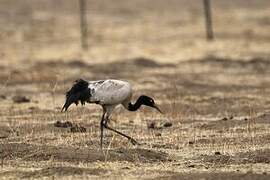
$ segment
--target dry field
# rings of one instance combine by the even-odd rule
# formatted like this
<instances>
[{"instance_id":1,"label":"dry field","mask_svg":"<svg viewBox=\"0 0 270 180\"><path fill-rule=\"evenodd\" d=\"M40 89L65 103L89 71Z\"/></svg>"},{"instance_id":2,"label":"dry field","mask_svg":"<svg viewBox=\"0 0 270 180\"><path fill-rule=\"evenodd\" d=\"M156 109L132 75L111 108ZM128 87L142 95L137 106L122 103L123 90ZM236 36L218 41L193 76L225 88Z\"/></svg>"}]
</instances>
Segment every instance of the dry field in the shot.
<instances>
[{"instance_id":1,"label":"dry field","mask_svg":"<svg viewBox=\"0 0 270 180\"><path fill-rule=\"evenodd\" d=\"M213 1L213 8L216 42L205 42L204 21L201 0L88 0L89 50L84 52L80 51L78 8L77 1L67 0L0 0L0 175L0 179L44 178L53 179L96 178L109 179L200 179L270 179L270 10L270 0L237 0L233 1L217 0ZM97 105L77 106L73 105L66 113L59 112L64 102L64 94L78 77L90 80L111 78L124 79L131 82L135 91L134 100L141 94L152 95L165 113L163 116L150 108L144 108L137 112L128 112L121 107L115 109L110 125L134 137L142 145L134 146L118 135L105 131L105 149L99 151L99 125L102 109ZM57 121L65 122L69 121L74 126L83 128L55 127Z\"/></svg>"}]
</instances>

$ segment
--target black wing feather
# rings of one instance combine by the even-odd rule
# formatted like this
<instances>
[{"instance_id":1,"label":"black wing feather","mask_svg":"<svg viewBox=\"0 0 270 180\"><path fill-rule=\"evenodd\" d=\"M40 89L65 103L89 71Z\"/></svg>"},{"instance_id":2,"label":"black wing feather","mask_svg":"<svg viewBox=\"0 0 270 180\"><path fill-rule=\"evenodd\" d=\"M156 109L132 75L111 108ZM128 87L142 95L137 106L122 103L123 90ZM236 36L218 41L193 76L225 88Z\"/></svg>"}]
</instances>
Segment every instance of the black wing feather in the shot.
<instances>
[{"instance_id":1,"label":"black wing feather","mask_svg":"<svg viewBox=\"0 0 270 180\"><path fill-rule=\"evenodd\" d=\"M74 84L70 90L66 93L66 101L62 109L62 110L66 111L72 103L75 103L77 106L79 102L80 101L83 106L85 103L85 102L89 101L89 100L91 96L91 91L88 87L89 83L86 81L82 79L78 79L80 80L76 80Z\"/></svg>"}]
</instances>

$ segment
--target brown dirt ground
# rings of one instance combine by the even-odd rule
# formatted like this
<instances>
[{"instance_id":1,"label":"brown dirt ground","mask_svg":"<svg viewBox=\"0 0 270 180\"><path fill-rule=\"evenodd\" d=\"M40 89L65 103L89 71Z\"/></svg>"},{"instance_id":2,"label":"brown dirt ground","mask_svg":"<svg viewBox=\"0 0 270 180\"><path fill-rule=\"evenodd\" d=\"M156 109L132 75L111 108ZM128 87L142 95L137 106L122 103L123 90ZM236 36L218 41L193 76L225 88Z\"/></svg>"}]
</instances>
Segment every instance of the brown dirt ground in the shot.
<instances>
[{"instance_id":1,"label":"brown dirt ground","mask_svg":"<svg viewBox=\"0 0 270 180\"><path fill-rule=\"evenodd\" d=\"M55 178L59 179L90 178L117 179L270 179L270 96L270 38L269 34L270 24L269 0L254 1L250 0L224 1L220 0L213 1L213 9L216 40L212 42L205 41L205 36L201 4L196 0L110 0L89 0L88 16L89 26L89 51L81 51L79 44L80 35L78 27L77 2L69 0L52 0L26 1L1 0L0 5L0 141L0 179ZM125 139L107 131L105 133L104 151L99 151L99 121L101 117L101 108L95 105L71 107L67 113L60 113L64 100L64 94L77 78L84 78L90 80L113 78L128 80L134 87L134 100L141 94L152 95L166 115L162 115L151 109L143 107L139 112L128 112L121 107L115 109L110 125L132 136L142 144L134 146ZM68 121L86 129L86 132L72 132L70 127L54 127L57 121ZM169 128L163 125L168 122L172 124ZM152 129L149 124L154 124Z\"/></svg>"}]
</instances>

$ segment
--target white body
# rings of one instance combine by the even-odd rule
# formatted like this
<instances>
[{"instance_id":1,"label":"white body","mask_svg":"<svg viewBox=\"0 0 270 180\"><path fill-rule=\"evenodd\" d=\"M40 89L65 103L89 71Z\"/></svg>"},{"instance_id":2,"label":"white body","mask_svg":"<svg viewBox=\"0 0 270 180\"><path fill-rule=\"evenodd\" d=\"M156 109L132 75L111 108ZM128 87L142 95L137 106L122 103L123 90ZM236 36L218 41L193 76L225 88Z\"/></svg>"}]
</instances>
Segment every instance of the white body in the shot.
<instances>
[{"instance_id":1,"label":"white body","mask_svg":"<svg viewBox=\"0 0 270 180\"><path fill-rule=\"evenodd\" d=\"M91 81L87 82L89 83L88 89L89 88L91 92L90 102L94 103L97 102L101 105L104 106L111 106L115 107L116 105L121 104L127 109L131 99L132 95L132 90L131 86L128 82L119 80L109 79L108 80L100 81Z\"/></svg>"}]
</instances>

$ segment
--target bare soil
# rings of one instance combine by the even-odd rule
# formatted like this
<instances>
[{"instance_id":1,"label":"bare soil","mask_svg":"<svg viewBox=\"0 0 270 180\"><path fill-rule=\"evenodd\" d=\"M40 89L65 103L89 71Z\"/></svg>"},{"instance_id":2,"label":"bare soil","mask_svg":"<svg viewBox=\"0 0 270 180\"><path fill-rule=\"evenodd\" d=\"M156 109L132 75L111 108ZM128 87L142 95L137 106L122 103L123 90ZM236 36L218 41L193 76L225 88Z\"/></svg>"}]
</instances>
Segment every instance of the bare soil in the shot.
<instances>
[{"instance_id":1,"label":"bare soil","mask_svg":"<svg viewBox=\"0 0 270 180\"><path fill-rule=\"evenodd\" d=\"M66 179L91 178L114 179L256 179L270 179L270 78L270 30L270 2L266 0L257 1L247 0L226 1L220 0L212 1L216 41L210 42L205 41L204 22L202 4L195 0L110 0L89 0L88 12L89 30L89 48L86 52L80 49L80 41L77 1L63 0L16 1L12 0L1 0L0 5L0 171L0 179L22 179L49 178ZM125 139L109 131L105 131L104 149L100 150L99 124L102 110L99 106L88 104L84 107L72 105L68 112L60 113L64 102L65 94L75 80L80 78L91 80L112 78L128 80L134 87L134 100L141 94L152 96L165 114L163 115L152 109L144 107L137 112L128 112L122 106L116 109L110 122L111 126L133 137L141 144L134 146Z\"/></svg>"}]
</instances>

